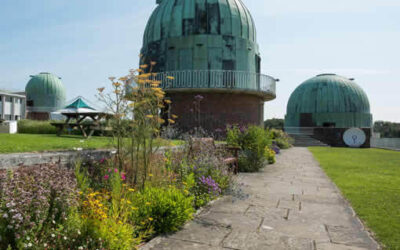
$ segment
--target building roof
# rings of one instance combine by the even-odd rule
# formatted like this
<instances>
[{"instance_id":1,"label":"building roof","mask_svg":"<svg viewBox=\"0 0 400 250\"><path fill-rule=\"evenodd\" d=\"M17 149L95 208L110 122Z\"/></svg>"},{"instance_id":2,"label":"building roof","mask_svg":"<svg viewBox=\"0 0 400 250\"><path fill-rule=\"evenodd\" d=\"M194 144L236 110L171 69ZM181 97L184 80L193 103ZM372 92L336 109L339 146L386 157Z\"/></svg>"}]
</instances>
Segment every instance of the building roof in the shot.
<instances>
[{"instance_id":1,"label":"building roof","mask_svg":"<svg viewBox=\"0 0 400 250\"><path fill-rule=\"evenodd\" d=\"M95 110L95 109L91 107L84 102L80 96L78 99L77 99L72 103L65 107L65 109L75 109L84 108L88 109Z\"/></svg>"},{"instance_id":2,"label":"building roof","mask_svg":"<svg viewBox=\"0 0 400 250\"><path fill-rule=\"evenodd\" d=\"M11 91L0 89L0 95L12 96L13 97L26 98L26 96L21 93L23 92L19 92L15 93Z\"/></svg>"}]
</instances>

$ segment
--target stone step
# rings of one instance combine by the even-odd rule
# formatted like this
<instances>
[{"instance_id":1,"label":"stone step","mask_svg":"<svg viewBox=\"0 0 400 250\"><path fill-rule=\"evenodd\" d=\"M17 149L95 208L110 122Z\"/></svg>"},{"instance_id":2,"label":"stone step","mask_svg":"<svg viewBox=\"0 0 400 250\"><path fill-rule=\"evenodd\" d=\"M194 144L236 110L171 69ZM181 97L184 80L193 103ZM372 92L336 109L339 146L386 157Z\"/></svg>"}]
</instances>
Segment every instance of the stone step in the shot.
<instances>
[{"instance_id":1,"label":"stone step","mask_svg":"<svg viewBox=\"0 0 400 250\"><path fill-rule=\"evenodd\" d=\"M294 140L294 146L299 147L306 147L317 146L325 147L330 146L308 135L300 134L289 134Z\"/></svg>"}]
</instances>

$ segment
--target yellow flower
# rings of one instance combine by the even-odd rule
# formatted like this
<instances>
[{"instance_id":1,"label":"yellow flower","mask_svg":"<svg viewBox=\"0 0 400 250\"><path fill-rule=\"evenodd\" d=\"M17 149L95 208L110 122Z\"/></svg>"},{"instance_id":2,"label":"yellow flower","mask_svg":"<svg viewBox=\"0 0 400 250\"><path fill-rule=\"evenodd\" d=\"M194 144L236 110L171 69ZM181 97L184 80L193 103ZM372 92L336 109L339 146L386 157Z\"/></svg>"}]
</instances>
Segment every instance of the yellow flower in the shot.
<instances>
[{"instance_id":1,"label":"yellow flower","mask_svg":"<svg viewBox=\"0 0 400 250\"><path fill-rule=\"evenodd\" d=\"M187 196L189 193L189 191L188 190L184 190L184 192Z\"/></svg>"},{"instance_id":2,"label":"yellow flower","mask_svg":"<svg viewBox=\"0 0 400 250\"><path fill-rule=\"evenodd\" d=\"M98 90L101 94L105 89L103 86L102 88L98 88Z\"/></svg>"},{"instance_id":3,"label":"yellow flower","mask_svg":"<svg viewBox=\"0 0 400 250\"><path fill-rule=\"evenodd\" d=\"M153 174L149 174L149 177L153 177Z\"/></svg>"},{"instance_id":4,"label":"yellow flower","mask_svg":"<svg viewBox=\"0 0 400 250\"><path fill-rule=\"evenodd\" d=\"M169 100L164 100L165 103L170 104L173 102Z\"/></svg>"},{"instance_id":5,"label":"yellow flower","mask_svg":"<svg viewBox=\"0 0 400 250\"><path fill-rule=\"evenodd\" d=\"M152 204L149 202L144 203L149 206L150 205Z\"/></svg>"},{"instance_id":6,"label":"yellow flower","mask_svg":"<svg viewBox=\"0 0 400 250\"><path fill-rule=\"evenodd\" d=\"M145 222L141 222L142 225L145 225Z\"/></svg>"},{"instance_id":7,"label":"yellow flower","mask_svg":"<svg viewBox=\"0 0 400 250\"><path fill-rule=\"evenodd\" d=\"M172 117L173 119L177 119L178 117L178 116L173 114Z\"/></svg>"},{"instance_id":8,"label":"yellow flower","mask_svg":"<svg viewBox=\"0 0 400 250\"><path fill-rule=\"evenodd\" d=\"M112 84L116 87L120 87L121 85L121 83L117 82L115 82Z\"/></svg>"},{"instance_id":9,"label":"yellow flower","mask_svg":"<svg viewBox=\"0 0 400 250\"><path fill-rule=\"evenodd\" d=\"M187 185L187 183L185 182L181 182L184 184L182 185Z\"/></svg>"},{"instance_id":10,"label":"yellow flower","mask_svg":"<svg viewBox=\"0 0 400 250\"><path fill-rule=\"evenodd\" d=\"M176 79L175 78L171 76L167 76L167 79L172 80Z\"/></svg>"},{"instance_id":11,"label":"yellow flower","mask_svg":"<svg viewBox=\"0 0 400 250\"><path fill-rule=\"evenodd\" d=\"M151 61L150 65L151 64L153 66L155 66L157 63L155 61Z\"/></svg>"},{"instance_id":12,"label":"yellow flower","mask_svg":"<svg viewBox=\"0 0 400 250\"><path fill-rule=\"evenodd\" d=\"M161 124L165 123L165 120L160 118L158 118L158 122Z\"/></svg>"},{"instance_id":13,"label":"yellow flower","mask_svg":"<svg viewBox=\"0 0 400 250\"><path fill-rule=\"evenodd\" d=\"M170 119L168 119L168 121L170 124L174 124L176 122L174 120Z\"/></svg>"},{"instance_id":14,"label":"yellow flower","mask_svg":"<svg viewBox=\"0 0 400 250\"><path fill-rule=\"evenodd\" d=\"M149 221L153 221L153 218L149 217L148 219Z\"/></svg>"},{"instance_id":15,"label":"yellow flower","mask_svg":"<svg viewBox=\"0 0 400 250\"><path fill-rule=\"evenodd\" d=\"M154 118L154 116L152 115L146 115L146 117L150 119Z\"/></svg>"},{"instance_id":16,"label":"yellow flower","mask_svg":"<svg viewBox=\"0 0 400 250\"><path fill-rule=\"evenodd\" d=\"M130 192L134 192L136 190L132 188L129 189Z\"/></svg>"},{"instance_id":17,"label":"yellow flower","mask_svg":"<svg viewBox=\"0 0 400 250\"><path fill-rule=\"evenodd\" d=\"M132 210L138 210L138 208L136 207L132 207Z\"/></svg>"},{"instance_id":18,"label":"yellow flower","mask_svg":"<svg viewBox=\"0 0 400 250\"><path fill-rule=\"evenodd\" d=\"M146 64L140 66L141 69L144 69L148 68L148 65Z\"/></svg>"}]
</instances>

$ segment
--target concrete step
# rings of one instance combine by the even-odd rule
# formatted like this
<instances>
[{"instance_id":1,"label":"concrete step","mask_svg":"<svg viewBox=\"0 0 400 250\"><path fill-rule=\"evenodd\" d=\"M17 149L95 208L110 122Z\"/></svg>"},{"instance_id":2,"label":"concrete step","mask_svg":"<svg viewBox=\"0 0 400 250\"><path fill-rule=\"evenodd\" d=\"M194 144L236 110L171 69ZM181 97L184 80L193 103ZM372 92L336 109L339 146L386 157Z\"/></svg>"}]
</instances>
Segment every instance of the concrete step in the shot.
<instances>
[{"instance_id":1,"label":"concrete step","mask_svg":"<svg viewBox=\"0 0 400 250\"><path fill-rule=\"evenodd\" d=\"M307 147L318 146L323 147L327 147L330 146L308 135L300 134L289 134L294 140L294 146L299 147Z\"/></svg>"}]
</instances>

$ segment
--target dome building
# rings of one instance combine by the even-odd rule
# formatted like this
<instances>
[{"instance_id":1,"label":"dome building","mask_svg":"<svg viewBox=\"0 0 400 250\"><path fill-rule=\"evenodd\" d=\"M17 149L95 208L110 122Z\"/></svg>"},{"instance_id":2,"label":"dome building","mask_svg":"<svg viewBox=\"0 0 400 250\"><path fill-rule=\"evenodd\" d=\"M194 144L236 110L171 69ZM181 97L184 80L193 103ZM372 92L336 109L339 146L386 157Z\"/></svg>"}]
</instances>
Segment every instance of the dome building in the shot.
<instances>
[{"instance_id":1,"label":"dome building","mask_svg":"<svg viewBox=\"0 0 400 250\"><path fill-rule=\"evenodd\" d=\"M285 130L290 133L305 131L310 132L316 137L322 141L331 145L342 145L341 137L344 131L350 128L359 128L364 130L369 135L371 134L372 122L372 115L370 112L370 106L368 98L362 88L355 83L354 79L350 79L334 74L321 74L302 83L291 95L287 107L287 113L285 119Z\"/></svg>"},{"instance_id":2,"label":"dome building","mask_svg":"<svg viewBox=\"0 0 400 250\"><path fill-rule=\"evenodd\" d=\"M50 113L55 111L61 108L65 105L66 97L66 91L60 77L54 75L50 73L41 73L31 77L30 81L27 84L25 90L26 94L27 112L27 118L37 120L48 120L50 117Z\"/></svg>"},{"instance_id":3,"label":"dome building","mask_svg":"<svg viewBox=\"0 0 400 250\"><path fill-rule=\"evenodd\" d=\"M223 129L229 124L238 124L242 125L255 124L259 125L263 124L264 108L264 102L275 99L275 79L260 72L261 62L255 24L249 11L241 0L211 0L207 1L193 0L157 0L158 5L149 19L144 33L141 64L148 64L152 61L158 63L153 67L153 72L157 72L167 96L172 102L170 112L179 116L177 122L180 129L186 131L198 126L210 131L217 129ZM202 96L196 99L198 103L201 99L201 105L195 105L195 96ZM174 80L166 80L166 76L173 76Z\"/></svg>"}]
</instances>

